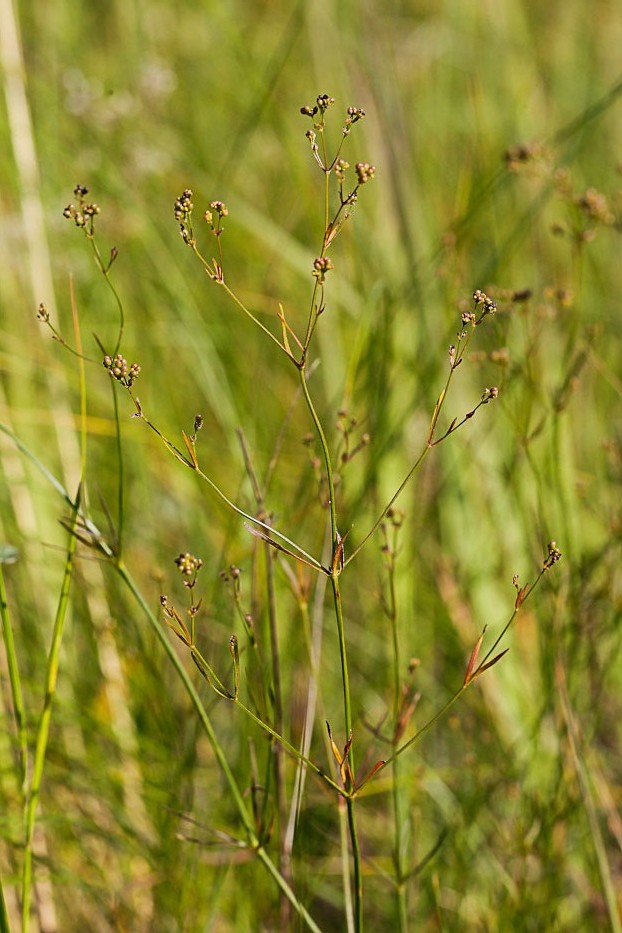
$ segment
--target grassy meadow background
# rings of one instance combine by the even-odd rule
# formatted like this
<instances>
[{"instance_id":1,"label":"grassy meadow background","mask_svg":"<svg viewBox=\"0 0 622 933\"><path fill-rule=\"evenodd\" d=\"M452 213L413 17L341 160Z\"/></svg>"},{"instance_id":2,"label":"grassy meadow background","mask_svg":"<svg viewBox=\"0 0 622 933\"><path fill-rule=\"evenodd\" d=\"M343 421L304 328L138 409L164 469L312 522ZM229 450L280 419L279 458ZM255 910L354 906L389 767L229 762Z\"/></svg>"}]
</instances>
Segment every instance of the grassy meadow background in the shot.
<instances>
[{"instance_id":1,"label":"grassy meadow background","mask_svg":"<svg viewBox=\"0 0 622 933\"><path fill-rule=\"evenodd\" d=\"M363 107L367 118L354 128L344 157L377 166L344 233L335 241L309 385L334 450L339 451L338 411L357 419L352 442L368 432L371 442L345 468L339 486L340 527L349 548L359 542L421 451L463 310L478 287L496 299L499 312L478 329L443 412L444 429L476 405L485 386L499 386L499 397L429 455L396 504L404 512L395 572L402 673L418 700L410 731L428 721L462 682L470 652L485 624L489 645L513 613L513 574L533 582L554 539L564 558L548 572L502 643L511 650L399 762L408 921L412 930L620 930L622 871L621 776L622 175L622 14L614 2L344 2L52 3L0 0L4 91L0 112L0 422L0 518L0 545L18 549L19 559L2 567L31 737L43 704L45 666L66 556L68 508L35 459L75 496L80 474L80 375L77 361L35 316L40 301L72 346L72 294L87 358L86 485L89 513L102 532L117 519L118 474L112 394L93 333L108 347L117 339L118 311L82 234L61 215L79 182L100 207L96 238L103 255L119 250L111 275L127 316L122 353L143 368L135 390L148 417L178 445L199 412L205 421L197 442L202 467L243 509L255 509L236 430L241 427L259 477L274 463L265 503L279 527L315 555L322 554L326 520L305 435L312 431L292 367L207 277L180 238L172 204L183 188L192 188L198 216L217 197L230 209L222 242L228 283L276 334L279 301L293 326L303 330L322 236L322 178L311 156L300 107L326 92L337 99L327 121L336 140L346 106ZM283 916L273 881L248 851L230 842L243 834L214 756L181 684L129 589L102 556L79 543L38 814L32 930L277 930ZM242 602L266 626L260 544L132 413L131 400L119 393L125 489L124 562L148 606L158 613L161 593L182 607L185 593L173 559L186 550L202 557L200 644L223 678L230 667L229 635L245 636L220 570L240 566ZM358 763L369 767L387 752L372 732L392 708L391 633L381 596L388 585L378 532L342 575ZM292 885L321 930L345 930L338 822L332 797L309 775L293 854ZM367 930L397 929L390 770L370 783L358 804ZM0 651L0 873L12 929L19 929L22 807L6 654ZM285 569L275 561L286 733L298 744L310 673L306 630ZM260 732L208 688L178 643L241 787L264 769L268 746ZM323 733L325 718L344 747L339 655L329 599L322 624L320 595L314 610L323 639L312 759L331 770ZM290 803L294 766L285 758L286 796Z\"/></svg>"}]
</instances>

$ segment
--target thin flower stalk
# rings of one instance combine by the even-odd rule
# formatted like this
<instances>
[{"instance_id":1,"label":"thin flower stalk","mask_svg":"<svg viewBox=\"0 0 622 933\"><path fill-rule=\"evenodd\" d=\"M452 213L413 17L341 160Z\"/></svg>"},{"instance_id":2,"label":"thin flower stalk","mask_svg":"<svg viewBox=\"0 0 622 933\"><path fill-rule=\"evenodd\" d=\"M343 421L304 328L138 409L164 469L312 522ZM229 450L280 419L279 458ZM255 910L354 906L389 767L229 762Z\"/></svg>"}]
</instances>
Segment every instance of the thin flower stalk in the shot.
<instances>
[{"instance_id":1,"label":"thin flower stalk","mask_svg":"<svg viewBox=\"0 0 622 933\"><path fill-rule=\"evenodd\" d=\"M316 933L320 933L320 929L269 856L256 834L255 827L241 791L203 703L182 662L161 624L148 605L124 565L120 563L117 567L119 575L140 606L153 631L175 669L194 707L209 740L247 834L248 844L277 884L279 888L309 929ZM266 730L271 730L237 699L234 701L256 722ZM297 755L296 749L291 750Z\"/></svg>"},{"instance_id":2,"label":"thin flower stalk","mask_svg":"<svg viewBox=\"0 0 622 933\"><path fill-rule=\"evenodd\" d=\"M478 289L473 295L476 311L466 312L462 315L463 328L459 334L457 344L449 347L449 370L445 384L436 402L429 427L425 445L402 481L370 528L345 561L346 566L354 559L378 529L388 513L423 462L431 449L439 444L460 427L470 420L479 408L498 396L498 391L495 387L485 390L477 406L459 422L455 419L444 434L439 438L435 439L436 430L440 416L445 405L449 390L456 371L463 361L475 329L490 314L494 314L496 309L495 303Z\"/></svg>"}]
</instances>

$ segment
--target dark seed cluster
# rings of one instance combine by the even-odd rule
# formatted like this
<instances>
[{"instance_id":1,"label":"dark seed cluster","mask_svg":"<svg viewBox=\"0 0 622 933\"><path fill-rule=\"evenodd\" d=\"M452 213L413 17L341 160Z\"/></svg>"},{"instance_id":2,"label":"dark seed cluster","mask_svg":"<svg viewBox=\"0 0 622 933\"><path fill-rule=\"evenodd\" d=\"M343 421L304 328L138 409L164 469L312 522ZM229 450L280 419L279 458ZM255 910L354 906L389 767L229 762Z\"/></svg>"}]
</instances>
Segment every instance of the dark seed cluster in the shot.
<instances>
[{"instance_id":1,"label":"dark seed cluster","mask_svg":"<svg viewBox=\"0 0 622 933\"><path fill-rule=\"evenodd\" d=\"M86 197L88 190L85 186L78 184L74 189L74 194L77 199L77 204L71 203L62 211L65 218L73 221L77 227L84 229L88 236L92 236L94 231L94 217L101 212L96 203L87 201Z\"/></svg>"}]
</instances>

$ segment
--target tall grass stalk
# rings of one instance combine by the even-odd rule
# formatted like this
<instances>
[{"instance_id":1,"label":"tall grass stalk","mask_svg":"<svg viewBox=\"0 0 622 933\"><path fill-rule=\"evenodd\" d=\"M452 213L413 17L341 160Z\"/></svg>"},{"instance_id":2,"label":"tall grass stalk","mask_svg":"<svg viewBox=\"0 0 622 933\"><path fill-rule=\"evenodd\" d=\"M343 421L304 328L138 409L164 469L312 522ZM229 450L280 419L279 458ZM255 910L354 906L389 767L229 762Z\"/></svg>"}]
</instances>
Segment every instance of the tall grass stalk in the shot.
<instances>
[{"instance_id":1,"label":"tall grass stalk","mask_svg":"<svg viewBox=\"0 0 622 933\"><path fill-rule=\"evenodd\" d=\"M444 426L448 399L467 363L475 334L497 311L496 301L478 289L460 311L458 330L418 452L396 476L387 499L375 493L359 506L368 523L358 541L348 512L343 472L368 443L350 444L347 426L337 427L337 444L330 428L330 407L311 378L320 331L337 334L331 290L333 245L376 169L359 161L353 171L343 157L350 133L365 114L355 107L348 110L333 154L326 143L326 116L334 102L321 94L314 105L301 109L313 128L306 133L312 157L323 176L318 208L322 225L312 269L311 302L301 322L280 303L271 328L230 283L230 261L223 245L228 211L221 200L210 203L202 234L194 228L192 192L187 188L174 204L181 235L213 285L267 340L291 375L292 402L284 421L314 430L307 443L318 489L303 468L294 506L273 501L282 438L279 434L262 481L252 445L240 429L237 434L252 505L245 505L244 492L235 495L203 465L207 455L199 444L204 419L197 414L192 432L182 431L182 442L174 442L135 393L141 367L122 356L130 320L111 278L119 252L114 248L106 262L96 240L97 206L87 199L87 189L79 185L64 215L85 233L96 266L111 292L119 323L109 346L95 336L112 387L118 511L105 534L92 518L84 482L73 497L19 440L19 447L47 477L70 507L64 574L47 665L44 708L37 728L32 779L27 782L24 712L16 653L1 576L0 581L3 626L17 726L19 769L25 786L22 927L30 915L33 862L32 843L58 675L59 654L78 542L114 568L117 584L131 595L192 706L232 802L239 835L229 834L238 849L260 866L280 900L280 925L299 924L316 931L336 921L353 933L361 933L367 916L374 917L374 887L381 878L390 887L396 929L404 933L411 924L413 881L440 849L446 829L417 864L410 838L406 755L444 718L471 685L498 664L508 651L502 643L544 576L562 556L553 540L533 582L523 585L514 575L514 607L488 648L485 625L459 678L432 696L421 725L412 725L420 693L411 685L416 663L405 664L397 562L404 517L394 507L433 452L500 395L497 386L484 388L475 404ZM188 600L184 611L162 593L157 614L127 562L128 463L121 431L123 392L131 401L135 426L139 422L251 533L253 547L250 608L245 607L240 568L232 564L220 576L229 588L240 636L232 633L228 644L230 664L225 675L211 653L219 637L198 624L209 598L196 592L203 560L183 551L176 560ZM376 613L368 607L363 549L378 535L385 564L385 594L379 601L389 633L369 633L389 650L388 673L378 694L387 709L379 724L370 723L357 711L362 636L356 633L356 616ZM337 858L342 890L321 896L323 879L315 879L297 845L306 832L304 799L330 803L331 821L321 828L325 841L338 828ZM616 920L613 879L575 729L572 750L611 922ZM307 657L301 714L287 718L289 665L299 662L294 631L285 629L281 584L283 580L303 632ZM74 349L67 345L42 304L38 315L59 342L74 353L80 364L82 479L87 471L85 362L74 300ZM370 852L374 820L389 827L390 871ZM362 798L388 790L382 817L371 818ZM248 756L234 754L220 731L223 724L241 740L248 739ZM351 595L345 579L359 583L361 604ZM438 917L442 912L436 874L432 881ZM330 603L331 625L323 632L325 602ZM575 728L570 704L565 705L568 732ZM250 358L240 355L247 377L252 377ZM337 649L327 657L324 641L330 639ZM377 744L387 747L386 757L377 758ZM319 710L327 728L314 727ZM367 859L373 871L363 887ZM313 742L319 731L323 758ZM305 406L302 417L295 407L300 399ZM206 235L214 250L200 246Z\"/></svg>"},{"instance_id":2,"label":"tall grass stalk","mask_svg":"<svg viewBox=\"0 0 622 933\"><path fill-rule=\"evenodd\" d=\"M45 680L43 705L36 730L31 776L25 788L24 805L24 851L22 873L22 931L27 933L30 922L31 891L33 879L33 843L37 810L39 803L50 730L53 703L57 685L62 636L70 606L70 592L73 575L79 517L81 506L87 453L86 446L86 381L78 314L72 292L72 311L76 349L78 355L81 415L81 481L75 496L71 503L71 514L67 521L68 537L64 570L51 637Z\"/></svg>"}]
</instances>

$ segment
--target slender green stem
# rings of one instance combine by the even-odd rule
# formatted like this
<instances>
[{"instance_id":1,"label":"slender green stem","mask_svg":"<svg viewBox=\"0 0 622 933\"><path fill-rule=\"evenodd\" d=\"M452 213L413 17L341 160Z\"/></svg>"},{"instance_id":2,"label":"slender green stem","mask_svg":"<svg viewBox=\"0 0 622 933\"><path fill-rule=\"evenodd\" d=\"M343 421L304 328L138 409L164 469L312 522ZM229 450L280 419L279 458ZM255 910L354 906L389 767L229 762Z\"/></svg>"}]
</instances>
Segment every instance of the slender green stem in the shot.
<instances>
[{"instance_id":1,"label":"slender green stem","mask_svg":"<svg viewBox=\"0 0 622 933\"><path fill-rule=\"evenodd\" d=\"M117 559L114 565L118 574L139 605L177 673L191 700L211 744L247 833L250 844L265 867L288 898L294 909L314 933L321 933L320 929L265 852L259 845L252 819L248 812L244 799L218 740L206 710L182 662L174 649L163 625L151 610L121 560ZM15 440L18 447L41 471L66 502L71 502L67 492L62 485L28 450L6 427L0 425L1 429ZM67 604L70 575L67 566L57 616L59 622L63 619ZM306 765L338 791L341 789L309 759L305 759ZM28 812L33 819L38 795L31 794L28 803ZM273 737L279 739L285 748L291 751L296 757L300 757L299 752L272 731ZM30 892L32 863L30 853L30 863L27 869L28 877L23 886ZM51 703L51 695L48 689L46 695L45 721L49 725L48 697ZM75 534L70 534L69 545L71 556L77 540ZM263 728L270 732L269 728L252 714L250 710L245 711ZM79 503L74 504L74 528L79 516ZM57 664L50 667L50 673L56 675ZM35 765L41 758L41 752L35 756ZM58 645L53 639L53 647ZM57 649L54 656L57 662ZM28 910L22 913L27 917Z\"/></svg>"},{"instance_id":2,"label":"slender green stem","mask_svg":"<svg viewBox=\"0 0 622 933\"><path fill-rule=\"evenodd\" d=\"M329 449L322 425L316 411L308 389L305 370L303 368L299 370L301 385L305 400L315 426L320 442L326 469L328 488L331 529L331 540L334 557L335 549L339 542L337 524L334 481L333 472Z\"/></svg>"},{"instance_id":3,"label":"slender green stem","mask_svg":"<svg viewBox=\"0 0 622 933\"><path fill-rule=\"evenodd\" d=\"M222 273L222 250L219 236L218 241L220 262L218 274L211 264L207 261L193 241L192 248L194 253L197 257L211 279L222 288L230 298L247 317L267 336L274 342L277 346L292 362L296 362L295 358L281 342L257 317L241 300L237 295L227 284Z\"/></svg>"},{"instance_id":4,"label":"slender green stem","mask_svg":"<svg viewBox=\"0 0 622 933\"><path fill-rule=\"evenodd\" d=\"M22 932L27 933L29 926L29 921L32 881L33 843L36 814L39 800L50 728L52 705L57 683L60 648L64 625L69 605L70 588L73 571L73 562L77 539L74 532L77 525L80 493L79 492L74 505L70 532L68 537L66 561L57 609L55 617L46 674L44 702L37 729L32 775L25 802L24 819L24 857L22 877Z\"/></svg>"},{"instance_id":5,"label":"slender green stem","mask_svg":"<svg viewBox=\"0 0 622 933\"><path fill-rule=\"evenodd\" d=\"M524 592L519 605L515 607L508 621L484 657L479 663L472 675L448 700L440 710L422 727L392 754L376 772L378 774L417 742L444 716L476 678L478 673L482 671L488 660L492 655L518 614L519 609L532 594L534 590L551 565L545 564L535 581Z\"/></svg>"},{"instance_id":6,"label":"slender green stem","mask_svg":"<svg viewBox=\"0 0 622 933\"><path fill-rule=\"evenodd\" d=\"M87 416L85 362L83 357L78 315L72 282L70 288L73 325L78 359L80 390L80 483L74 500L71 500L71 515L64 572L53 628L46 673L44 700L36 734L32 773L24 803L24 858L22 876L22 931L28 933L32 882L34 828L41 788L50 729L53 699L55 695L58 675L61 641L70 601L70 590L73 573L74 557L77 541L76 531L78 526L86 463Z\"/></svg>"},{"instance_id":7,"label":"slender green stem","mask_svg":"<svg viewBox=\"0 0 622 933\"><path fill-rule=\"evenodd\" d=\"M317 320L317 296L320 286L318 279L316 277L311 299L311 301L305 337L303 344L304 349L302 353L306 356Z\"/></svg>"},{"instance_id":8,"label":"slender green stem","mask_svg":"<svg viewBox=\"0 0 622 933\"><path fill-rule=\"evenodd\" d=\"M355 929L356 933L360 933L363 929L363 890L361 856L355 817L355 800L351 797L347 797L347 806L348 822L352 851L354 878L354 915Z\"/></svg>"},{"instance_id":9,"label":"slender green stem","mask_svg":"<svg viewBox=\"0 0 622 933\"><path fill-rule=\"evenodd\" d=\"M273 553L270 546L265 544L266 579L272 669L274 700L274 719L276 731L282 735L284 731L281 672L278 631L274 572ZM286 807L284 781L282 747L277 742L273 750L275 758L275 772L277 809L279 816L279 828L282 854L284 836L286 828Z\"/></svg>"},{"instance_id":10,"label":"slender green stem","mask_svg":"<svg viewBox=\"0 0 622 933\"><path fill-rule=\"evenodd\" d=\"M9 921L8 916L2 883L0 878L0 933L10 933Z\"/></svg>"},{"instance_id":11,"label":"slender green stem","mask_svg":"<svg viewBox=\"0 0 622 933\"><path fill-rule=\"evenodd\" d=\"M211 488L226 506L248 521L269 533L269 536L273 536L284 542L296 551L310 566L319 571L327 572L320 562L292 540L269 524L246 512L233 503L219 487L201 469L196 468L197 473Z\"/></svg>"},{"instance_id":12,"label":"slender green stem","mask_svg":"<svg viewBox=\"0 0 622 933\"><path fill-rule=\"evenodd\" d=\"M342 675L342 683L346 739L348 742L352 734L352 716L350 687L342 604L338 572L331 575L331 581L333 592L338 635ZM355 818L354 800L350 795L347 799L347 813L352 852L354 879L354 898L355 930L359 933L362 929L363 915L362 917L363 893L361 862L361 857ZM352 745L348 751L350 768L354 776L355 766Z\"/></svg>"},{"instance_id":13,"label":"slender green stem","mask_svg":"<svg viewBox=\"0 0 622 933\"><path fill-rule=\"evenodd\" d=\"M390 509L395 503L415 472L419 467L431 449L430 445L426 445L415 462L386 505L370 529L344 562L345 567L355 558L379 527Z\"/></svg>"},{"instance_id":14,"label":"slender green stem","mask_svg":"<svg viewBox=\"0 0 622 933\"><path fill-rule=\"evenodd\" d=\"M274 699L274 722L277 733L283 734L284 730L281 673L274 574L273 552L270 545L265 543L265 567L272 668ZM282 747L277 742L273 747L275 774L275 789L279 822L281 869L283 869L285 859L286 807L284 781ZM252 486L258 514L265 515L264 498L243 433L239 428L237 432L242 449L246 470Z\"/></svg>"},{"instance_id":15,"label":"slender green stem","mask_svg":"<svg viewBox=\"0 0 622 933\"><path fill-rule=\"evenodd\" d=\"M396 747L400 732L401 699L402 695L401 684L401 661L398 631L398 614L395 581L395 556L397 548L397 527L394 527L392 543L387 541L388 597L386 608L386 614L390 623L392 639L393 695L393 747ZM392 763L392 777L391 788L394 830L394 861L399 931L405 933L408 927L406 872L404 864L402 798L400 783L400 761L396 757Z\"/></svg>"},{"instance_id":16,"label":"slender green stem","mask_svg":"<svg viewBox=\"0 0 622 933\"><path fill-rule=\"evenodd\" d=\"M264 547L265 559L265 568L270 640L274 703L274 722L277 733L284 734L284 728L280 655L279 646L273 552L271 547L267 542ZM279 868L287 879L291 879L291 864L285 843L287 827L283 749L279 742L274 742L272 748L274 763L274 770L276 805L278 816L279 838ZM252 486L258 514L263 516L265 514L263 493L259 483L249 450L242 431L238 429L237 433L241 445L247 472ZM281 910L282 926L288 925L287 919L289 914L287 901L282 899ZM267 804L267 794L265 798Z\"/></svg>"},{"instance_id":17,"label":"slender green stem","mask_svg":"<svg viewBox=\"0 0 622 933\"><path fill-rule=\"evenodd\" d=\"M339 582L339 575L341 571L342 555L339 550L341 541L338 530L333 470L329 448L323 428L309 392L304 359L299 369L300 384L321 445L327 479L330 516L332 554L330 579L333 591L341 665L346 742L350 740L352 732L352 716L350 688L342 603ZM354 882L354 920L356 933L361 933L363 901L361 858L355 819L355 803L352 797L347 797L347 815L353 862ZM325 254L327 247L327 232L329 228L329 171L324 167L324 234L321 256ZM304 344L306 353L318 316L316 303L319 284L317 279L313 291L306 336ZM323 166L327 165L326 144L323 130L320 134L323 156ZM355 774L352 750L350 745L349 760L351 771Z\"/></svg>"},{"instance_id":18,"label":"slender green stem","mask_svg":"<svg viewBox=\"0 0 622 933\"><path fill-rule=\"evenodd\" d=\"M280 889L285 895L309 928L314 933L322 933L321 929L316 923L304 907L298 900L295 894L285 879L271 860L263 847L258 847L256 851L257 856L274 880Z\"/></svg>"},{"instance_id":19,"label":"slender green stem","mask_svg":"<svg viewBox=\"0 0 622 933\"><path fill-rule=\"evenodd\" d=\"M350 850L348 816L346 802L344 798L338 798L338 805L339 824L340 836L341 862L342 885L344 892L344 909L347 931L347 933L355 933L355 923L352 891L350 861Z\"/></svg>"},{"instance_id":20,"label":"slender green stem","mask_svg":"<svg viewBox=\"0 0 622 933\"><path fill-rule=\"evenodd\" d=\"M330 167L327 166L328 159L327 155L325 134L322 131L321 138L323 153L323 162L325 167L324 172L324 230L327 231L329 223L329 183ZM323 245L322 255L324 254L325 248L325 242Z\"/></svg>"},{"instance_id":21,"label":"slender green stem","mask_svg":"<svg viewBox=\"0 0 622 933\"><path fill-rule=\"evenodd\" d=\"M278 742L292 757L301 762L310 770L323 780L326 784L343 796L346 796L342 788L312 760L304 755L283 737L276 732L272 727L258 716L238 698L234 699L235 704L264 731Z\"/></svg>"},{"instance_id":22,"label":"slender green stem","mask_svg":"<svg viewBox=\"0 0 622 933\"><path fill-rule=\"evenodd\" d=\"M199 695L182 661L173 646L164 626L151 610L122 561L116 563L116 569L120 577L140 606L147 620L173 666L191 700L203 727L210 741L216 758L222 770L252 845L258 845L254 827L236 780L229 766L227 759L215 733L210 719Z\"/></svg>"},{"instance_id":23,"label":"slender green stem","mask_svg":"<svg viewBox=\"0 0 622 933\"><path fill-rule=\"evenodd\" d=\"M428 431L427 441L418 457L370 529L345 561L345 565L349 564L357 555L376 531L416 471L421 465L431 448L439 443L455 430L454 426L440 439L434 442L434 435L439 418L445 403L450 386L455 372L462 360L474 332L474 326L467 332L463 332L459 337L452 363L444 387L437 400L433 413ZM463 419L462 423L469 419Z\"/></svg>"},{"instance_id":24,"label":"slender green stem","mask_svg":"<svg viewBox=\"0 0 622 933\"><path fill-rule=\"evenodd\" d=\"M151 610L121 561L115 566L119 575L140 606L152 629L174 667L193 705L210 743L214 754L223 774L247 834L249 844L259 859L300 916L311 930L319 932L319 928L260 844L252 820L240 789L203 703L190 677L167 635L165 628ZM261 724L257 717L252 717Z\"/></svg>"},{"instance_id":25,"label":"slender green stem","mask_svg":"<svg viewBox=\"0 0 622 933\"><path fill-rule=\"evenodd\" d=\"M20 782L22 793L26 793L28 758L28 741L21 681L7 599L3 569L0 561L0 610L3 638L7 660L12 702L17 734Z\"/></svg>"},{"instance_id":26,"label":"slender green stem","mask_svg":"<svg viewBox=\"0 0 622 933\"><path fill-rule=\"evenodd\" d=\"M556 663L556 681L566 726L570 753L577 776L584 808L587 818L601 881L602 888L612 933L622 933L622 921L616 884L607 851L607 846L601 828L594 794L590 779L590 769L583 752L580 731L572 709L567 689L566 674L562 660L558 659Z\"/></svg>"},{"instance_id":27,"label":"slender green stem","mask_svg":"<svg viewBox=\"0 0 622 933\"><path fill-rule=\"evenodd\" d=\"M330 577L332 586L339 644L342 678L342 684L346 740L350 737L352 730L352 717L350 687L343 614L339 577L336 573ZM352 749L350 749L350 765L354 773L354 767Z\"/></svg>"},{"instance_id":28,"label":"slender green stem","mask_svg":"<svg viewBox=\"0 0 622 933\"><path fill-rule=\"evenodd\" d=\"M116 533L117 537L116 550L119 557L123 556L124 526L124 519L125 515L124 502L125 489L124 472L124 461L123 448L121 440L121 429L119 413L118 394L117 387L111 379L112 385L111 389L113 398L113 405L115 429L115 449L117 461L117 528Z\"/></svg>"},{"instance_id":29,"label":"slender green stem","mask_svg":"<svg viewBox=\"0 0 622 933\"><path fill-rule=\"evenodd\" d=\"M273 333L255 316L229 287L224 281L218 282L226 293L245 315L251 319L278 347L291 361L296 362L293 356Z\"/></svg>"},{"instance_id":30,"label":"slender green stem","mask_svg":"<svg viewBox=\"0 0 622 933\"><path fill-rule=\"evenodd\" d=\"M114 286L110 277L110 264L106 265L103 260L93 234L87 236L94 254L95 261L103 276L114 298L119 314L119 329L113 351L111 355L115 356L119 350L122 341L124 330L124 310L122 302Z\"/></svg>"},{"instance_id":31,"label":"slender green stem","mask_svg":"<svg viewBox=\"0 0 622 933\"><path fill-rule=\"evenodd\" d=\"M403 744L387 759L382 767L377 770L376 775L393 763L396 759L409 749L423 737L438 721L442 719L449 710L462 695L469 685L462 686L454 693L437 713L407 741Z\"/></svg>"},{"instance_id":32,"label":"slender green stem","mask_svg":"<svg viewBox=\"0 0 622 933\"><path fill-rule=\"evenodd\" d=\"M181 462L194 471L212 490L221 501L230 509L253 525L257 526L265 530L268 538L273 536L286 544L296 552L292 556L306 563L314 569L326 573L330 572L318 560L310 555L301 547L285 535L270 525L240 508L230 499L210 477L201 470L197 463L192 462L169 440L164 436L157 426L146 417L137 401L130 392L133 401L137 409L136 415L142 419L147 425L161 440L169 451Z\"/></svg>"},{"instance_id":33,"label":"slender green stem","mask_svg":"<svg viewBox=\"0 0 622 933\"><path fill-rule=\"evenodd\" d=\"M480 666L486 663L492 655L513 623L518 613L520 608L531 595L546 572L546 567L541 570L533 584L528 587L523 596L520 605L516 605L509 619L481 661Z\"/></svg>"}]
</instances>

